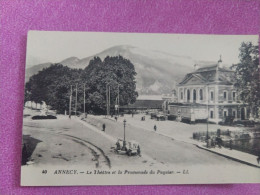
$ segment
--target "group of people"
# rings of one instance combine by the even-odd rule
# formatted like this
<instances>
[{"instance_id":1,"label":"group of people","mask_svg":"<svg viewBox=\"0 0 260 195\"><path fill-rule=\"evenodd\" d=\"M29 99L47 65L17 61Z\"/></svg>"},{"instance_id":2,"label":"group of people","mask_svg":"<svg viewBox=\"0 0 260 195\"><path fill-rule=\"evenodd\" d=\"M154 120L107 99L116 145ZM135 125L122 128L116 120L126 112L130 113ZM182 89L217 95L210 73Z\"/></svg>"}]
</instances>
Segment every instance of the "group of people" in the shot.
<instances>
[{"instance_id":1,"label":"group of people","mask_svg":"<svg viewBox=\"0 0 260 195\"><path fill-rule=\"evenodd\" d=\"M214 137L210 138L209 136L208 142L208 146L214 148L217 146L220 148L223 146L223 141L221 137ZM229 141L229 149L232 150L233 148L233 141L231 138Z\"/></svg>"},{"instance_id":2,"label":"group of people","mask_svg":"<svg viewBox=\"0 0 260 195\"><path fill-rule=\"evenodd\" d=\"M221 137L216 137L214 140L214 137L210 138L209 136L208 142L208 146L214 148L217 146L220 148L222 147L223 142Z\"/></svg>"}]
</instances>

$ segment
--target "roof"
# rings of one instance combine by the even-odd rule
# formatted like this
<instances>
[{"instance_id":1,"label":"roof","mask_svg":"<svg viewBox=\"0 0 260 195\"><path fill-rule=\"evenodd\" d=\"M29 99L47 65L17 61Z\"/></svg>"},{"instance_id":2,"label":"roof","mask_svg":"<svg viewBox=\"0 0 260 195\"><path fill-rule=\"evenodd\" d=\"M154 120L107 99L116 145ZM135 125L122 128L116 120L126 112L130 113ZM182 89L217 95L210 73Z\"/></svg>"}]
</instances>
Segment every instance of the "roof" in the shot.
<instances>
[{"instance_id":1,"label":"roof","mask_svg":"<svg viewBox=\"0 0 260 195\"><path fill-rule=\"evenodd\" d=\"M204 107L208 105L204 104L203 104L191 102L192 103L169 103L169 106L173 105L174 106L183 106L188 107L186 106L195 107L199 107L204 106Z\"/></svg>"},{"instance_id":2,"label":"roof","mask_svg":"<svg viewBox=\"0 0 260 195\"><path fill-rule=\"evenodd\" d=\"M162 100L162 95L139 95L137 98L137 100Z\"/></svg>"},{"instance_id":3,"label":"roof","mask_svg":"<svg viewBox=\"0 0 260 195\"><path fill-rule=\"evenodd\" d=\"M217 82L219 83L217 84L232 85L234 82L234 71L231 70L223 67L218 67L218 64L211 64L213 65L208 65L200 68L196 70L193 72L187 74L184 78L179 84L180 85L186 85L208 84L212 84ZM217 66L218 68L218 81L217 80L217 76L216 71L217 73Z\"/></svg>"},{"instance_id":4,"label":"roof","mask_svg":"<svg viewBox=\"0 0 260 195\"><path fill-rule=\"evenodd\" d=\"M161 108L164 101L165 100L135 100L137 101L133 104L122 106L120 107L123 108L151 108L149 109Z\"/></svg>"}]
</instances>

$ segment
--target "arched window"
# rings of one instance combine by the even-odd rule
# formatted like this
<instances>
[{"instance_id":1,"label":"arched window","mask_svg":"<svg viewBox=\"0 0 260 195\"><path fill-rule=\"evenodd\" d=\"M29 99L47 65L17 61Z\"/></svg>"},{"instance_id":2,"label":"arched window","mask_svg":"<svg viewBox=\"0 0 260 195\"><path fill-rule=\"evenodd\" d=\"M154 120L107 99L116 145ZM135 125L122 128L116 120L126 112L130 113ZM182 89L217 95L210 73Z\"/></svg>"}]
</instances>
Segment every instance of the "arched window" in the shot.
<instances>
[{"instance_id":1,"label":"arched window","mask_svg":"<svg viewBox=\"0 0 260 195\"><path fill-rule=\"evenodd\" d=\"M187 93L187 101L190 101L190 90L188 88Z\"/></svg>"},{"instance_id":2,"label":"arched window","mask_svg":"<svg viewBox=\"0 0 260 195\"><path fill-rule=\"evenodd\" d=\"M193 93L193 100L196 101L196 90L194 88Z\"/></svg>"},{"instance_id":3,"label":"arched window","mask_svg":"<svg viewBox=\"0 0 260 195\"><path fill-rule=\"evenodd\" d=\"M199 92L200 96L200 100L203 100L203 90L201 88Z\"/></svg>"}]
</instances>

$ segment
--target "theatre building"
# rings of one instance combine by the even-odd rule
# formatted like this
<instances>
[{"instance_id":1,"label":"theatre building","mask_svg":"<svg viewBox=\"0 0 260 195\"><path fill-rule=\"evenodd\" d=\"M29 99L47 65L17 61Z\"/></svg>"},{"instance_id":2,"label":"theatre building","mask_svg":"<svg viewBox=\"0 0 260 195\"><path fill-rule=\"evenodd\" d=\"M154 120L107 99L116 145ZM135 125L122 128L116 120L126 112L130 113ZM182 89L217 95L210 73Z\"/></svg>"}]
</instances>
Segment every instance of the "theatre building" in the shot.
<instances>
[{"instance_id":1,"label":"theatre building","mask_svg":"<svg viewBox=\"0 0 260 195\"><path fill-rule=\"evenodd\" d=\"M236 88L234 86L234 71L233 71L222 66L222 61L221 59L215 64L206 66L199 68L195 64L195 68L194 72L188 73L180 83L176 86L177 98L177 103L169 103L168 108L168 113L176 116L182 119L187 119L193 122L200 120L206 120L207 118L211 121L217 123L223 120L228 116L233 116L235 120L243 120L249 118L249 110L244 107L239 101Z\"/></svg>"}]
</instances>

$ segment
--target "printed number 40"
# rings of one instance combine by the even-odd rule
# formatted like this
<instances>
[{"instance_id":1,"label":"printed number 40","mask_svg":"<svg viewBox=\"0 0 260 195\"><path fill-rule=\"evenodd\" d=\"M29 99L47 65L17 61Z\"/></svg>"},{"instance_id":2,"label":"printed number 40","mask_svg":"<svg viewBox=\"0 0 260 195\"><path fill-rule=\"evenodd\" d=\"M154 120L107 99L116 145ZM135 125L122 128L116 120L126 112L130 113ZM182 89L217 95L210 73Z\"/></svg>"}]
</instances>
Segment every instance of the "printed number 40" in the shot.
<instances>
[{"instance_id":1,"label":"printed number 40","mask_svg":"<svg viewBox=\"0 0 260 195\"><path fill-rule=\"evenodd\" d=\"M47 174L47 170L42 170L42 174Z\"/></svg>"}]
</instances>

